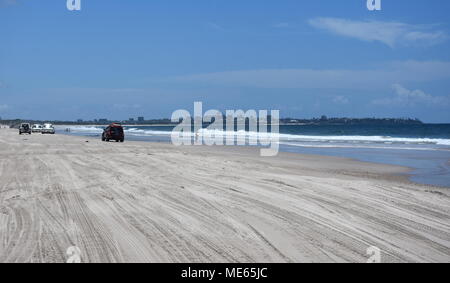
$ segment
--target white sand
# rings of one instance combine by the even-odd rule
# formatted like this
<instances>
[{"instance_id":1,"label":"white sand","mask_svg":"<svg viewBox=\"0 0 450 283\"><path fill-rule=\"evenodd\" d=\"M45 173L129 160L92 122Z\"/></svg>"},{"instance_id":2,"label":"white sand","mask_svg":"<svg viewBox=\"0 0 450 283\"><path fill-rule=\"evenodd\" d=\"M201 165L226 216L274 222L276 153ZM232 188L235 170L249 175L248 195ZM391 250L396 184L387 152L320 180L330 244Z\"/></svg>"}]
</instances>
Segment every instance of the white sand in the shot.
<instances>
[{"instance_id":1,"label":"white sand","mask_svg":"<svg viewBox=\"0 0 450 283\"><path fill-rule=\"evenodd\" d=\"M336 158L282 153L277 158L262 158L254 148L226 148L192 147L176 148L171 145L133 142L117 143L103 143L98 140L58 135L43 135L19 136L15 130L1 129L0 135L0 262L64 262L67 258L66 249L74 245L80 248L82 262L365 262L368 257L365 252L370 245L382 249L382 262L450 262L450 199L448 190L412 184L403 177L389 175L405 172L405 168L365 163Z\"/></svg>"}]
</instances>

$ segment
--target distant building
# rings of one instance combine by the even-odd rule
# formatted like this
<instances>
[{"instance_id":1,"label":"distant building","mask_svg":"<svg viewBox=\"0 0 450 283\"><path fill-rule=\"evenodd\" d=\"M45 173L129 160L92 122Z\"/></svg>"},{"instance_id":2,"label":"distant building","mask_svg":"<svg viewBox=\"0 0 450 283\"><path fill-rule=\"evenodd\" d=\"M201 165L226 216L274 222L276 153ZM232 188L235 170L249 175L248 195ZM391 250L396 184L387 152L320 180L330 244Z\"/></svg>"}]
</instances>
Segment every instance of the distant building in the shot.
<instances>
[{"instance_id":1,"label":"distant building","mask_svg":"<svg viewBox=\"0 0 450 283\"><path fill-rule=\"evenodd\" d=\"M79 123L83 123L83 119L78 119L77 122Z\"/></svg>"},{"instance_id":2,"label":"distant building","mask_svg":"<svg viewBox=\"0 0 450 283\"><path fill-rule=\"evenodd\" d=\"M138 117L138 122L144 122L144 117Z\"/></svg>"},{"instance_id":3,"label":"distant building","mask_svg":"<svg viewBox=\"0 0 450 283\"><path fill-rule=\"evenodd\" d=\"M99 119L99 121L98 119L99 123L108 123L108 119Z\"/></svg>"},{"instance_id":4,"label":"distant building","mask_svg":"<svg viewBox=\"0 0 450 283\"><path fill-rule=\"evenodd\" d=\"M133 118L129 118L130 123L131 122L134 122L135 119Z\"/></svg>"}]
</instances>

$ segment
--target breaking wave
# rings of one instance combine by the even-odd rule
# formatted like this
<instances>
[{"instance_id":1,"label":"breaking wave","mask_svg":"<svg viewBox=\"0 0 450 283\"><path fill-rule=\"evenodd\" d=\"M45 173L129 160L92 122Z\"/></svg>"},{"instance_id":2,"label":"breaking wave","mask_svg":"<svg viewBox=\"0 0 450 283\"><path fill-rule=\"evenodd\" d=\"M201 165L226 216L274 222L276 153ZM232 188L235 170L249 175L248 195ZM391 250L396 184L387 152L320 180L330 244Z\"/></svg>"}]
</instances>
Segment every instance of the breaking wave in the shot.
<instances>
[{"instance_id":1,"label":"breaking wave","mask_svg":"<svg viewBox=\"0 0 450 283\"><path fill-rule=\"evenodd\" d=\"M431 145L450 146L450 139L423 138L403 137L379 136L346 136L306 135L284 134L282 133L278 135L280 142L298 143L297 142L312 144L310 143L328 144L331 146L334 144L383 144L387 145L391 144L396 145L402 144L407 145ZM277 134L263 133L242 131L230 132L219 130L200 129L197 134L200 136L205 136L205 135L218 137L223 136L225 139L228 135L247 138L277 138ZM134 127L125 128L125 133L134 136L171 136L172 131L168 130L156 130L142 129ZM71 133L80 134L101 134L103 130L103 127L94 126L58 126L59 131L69 129ZM184 133L188 136L196 136L192 133Z\"/></svg>"}]
</instances>

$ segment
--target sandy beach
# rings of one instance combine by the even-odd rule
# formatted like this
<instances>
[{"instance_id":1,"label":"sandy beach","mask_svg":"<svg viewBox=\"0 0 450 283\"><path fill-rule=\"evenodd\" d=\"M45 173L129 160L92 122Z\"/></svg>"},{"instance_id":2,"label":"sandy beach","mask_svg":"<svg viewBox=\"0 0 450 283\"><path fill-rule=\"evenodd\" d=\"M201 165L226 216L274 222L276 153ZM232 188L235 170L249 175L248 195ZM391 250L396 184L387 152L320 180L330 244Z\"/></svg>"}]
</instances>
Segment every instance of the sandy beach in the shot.
<instances>
[{"instance_id":1,"label":"sandy beach","mask_svg":"<svg viewBox=\"0 0 450 283\"><path fill-rule=\"evenodd\" d=\"M413 184L403 174L408 168L359 162L340 158L283 153L274 158L260 157L258 149L239 147L175 147L169 144L144 142L104 143L99 140L61 135L19 135L16 130L0 129L0 262L66 262L66 250L73 245L80 248L82 262L367 262L367 247L376 246L381 250L381 262L450 262L450 189Z\"/></svg>"}]
</instances>

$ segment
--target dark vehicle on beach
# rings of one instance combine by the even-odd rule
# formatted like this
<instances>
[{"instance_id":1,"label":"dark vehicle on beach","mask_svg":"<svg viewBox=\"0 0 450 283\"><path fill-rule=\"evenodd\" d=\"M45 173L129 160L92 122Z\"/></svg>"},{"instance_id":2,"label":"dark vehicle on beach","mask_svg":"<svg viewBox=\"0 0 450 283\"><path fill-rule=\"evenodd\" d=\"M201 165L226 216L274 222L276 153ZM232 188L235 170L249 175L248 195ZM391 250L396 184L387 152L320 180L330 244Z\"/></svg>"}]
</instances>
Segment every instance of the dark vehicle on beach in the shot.
<instances>
[{"instance_id":1,"label":"dark vehicle on beach","mask_svg":"<svg viewBox=\"0 0 450 283\"><path fill-rule=\"evenodd\" d=\"M19 134L21 135L27 133L25 134L30 134L31 136L32 132L32 129L30 124L28 123L22 123L19 128Z\"/></svg>"},{"instance_id":2,"label":"dark vehicle on beach","mask_svg":"<svg viewBox=\"0 0 450 283\"><path fill-rule=\"evenodd\" d=\"M107 141L114 140L117 142L124 142L124 138L125 139L123 127L120 124L114 123L105 128L103 133L102 136L102 141Z\"/></svg>"}]
</instances>

